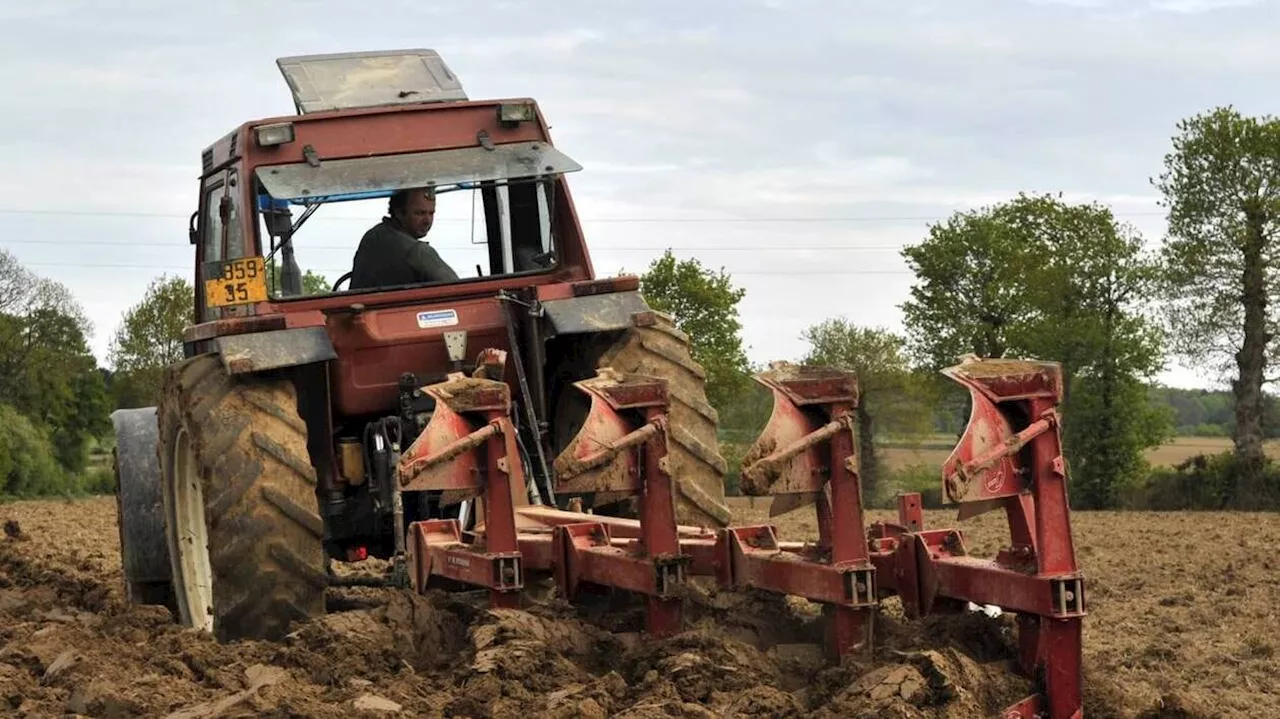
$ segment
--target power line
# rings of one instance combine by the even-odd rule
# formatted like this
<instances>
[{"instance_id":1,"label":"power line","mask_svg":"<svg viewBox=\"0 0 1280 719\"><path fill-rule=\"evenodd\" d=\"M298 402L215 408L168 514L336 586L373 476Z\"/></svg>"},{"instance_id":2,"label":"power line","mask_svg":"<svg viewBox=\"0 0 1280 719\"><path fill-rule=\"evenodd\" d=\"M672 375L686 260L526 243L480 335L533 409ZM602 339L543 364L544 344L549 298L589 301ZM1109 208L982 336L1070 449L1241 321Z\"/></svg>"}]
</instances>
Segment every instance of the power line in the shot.
<instances>
[{"instance_id":1,"label":"power line","mask_svg":"<svg viewBox=\"0 0 1280 719\"><path fill-rule=\"evenodd\" d=\"M593 254L602 251L663 251L667 249L686 251L789 251L796 250L819 251L835 250L846 251L890 251L903 249L907 245L797 245L775 246L751 245L677 245L669 244L649 246L617 246L597 243L589 248ZM146 247L186 249L191 246L184 242L115 242L80 240L42 240L19 239L0 241L0 246L11 244L27 244L53 248L69 245L103 247ZM295 247L296 251L325 250L354 252L357 245L315 245L300 243ZM487 251L487 245L482 243L461 245L443 244L432 242L432 246L439 250L466 250Z\"/></svg>"},{"instance_id":2,"label":"power line","mask_svg":"<svg viewBox=\"0 0 1280 719\"><path fill-rule=\"evenodd\" d=\"M808 276L813 275L832 276L855 275L898 275L913 274L908 270L886 270L861 269L857 270L798 270L792 271L778 270L756 271L732 271L732 275L773 276ZM130 269L154 271L188 272L193 268L172 266L127 264L78 263L72 262L24 262L24 265L35 266L92 269L102 268L111 269ZM306 268L310 271L338 276L346 272L351 268L338 269L331 268Z\"/></svg>"},{"instance_id":3,"label":"power line","mask_svg":"<svg viewBox=\"0 0 1280 719\"><path fill-rule=\"evenodd\" d=\"M697 217L675 218L653 217L627 217L595 218L579 217L579 222L595 224L604 223L814 223L899 222L934 221L944 219L950 215L920 215L916 216L876 215L859 216L809 217L800 216L768 217ZM42 209L0 208L0 215L6 214L11 215L20 214L42 216L114 217L177 219L188 220L191 214L160 213L156 212ZM1124 217L1165 216L1165 212L1144 211L1120 212L1113 211L1113 216ZM371 218L340 215L326 215L324 219L333 219L368 222L376 220ZM435 222L468 223L473 221L467 218L439 218Z\"/></svg>"}]
</instances>

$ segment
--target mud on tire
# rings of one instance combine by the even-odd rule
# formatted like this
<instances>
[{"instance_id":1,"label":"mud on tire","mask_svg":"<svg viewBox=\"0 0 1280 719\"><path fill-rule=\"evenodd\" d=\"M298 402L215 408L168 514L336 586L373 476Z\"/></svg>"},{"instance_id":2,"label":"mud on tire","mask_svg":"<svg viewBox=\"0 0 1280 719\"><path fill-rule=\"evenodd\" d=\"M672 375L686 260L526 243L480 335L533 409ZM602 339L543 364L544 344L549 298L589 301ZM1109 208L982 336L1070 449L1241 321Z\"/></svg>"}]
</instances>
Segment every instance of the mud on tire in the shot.
<instances>
[{"instance_id":1,"label":"mud on tire","mask_svg":"<svg viewBox=\"0 0 1280 719\"><path fill-rule=\"evenodd\" d=\"M691 357L689 337L678 329L670 315L654 311L655 324L630 328L597 360L597 367L611 367L620 372L644 374L667 379L671 404L669 410L669 460L677 494L677 522L712 527L725 527L731 521L731 513L726 504L724 486L727 464L719 452L718 435L718 412L706 401L706 371Z\"/></svg>"},{"instance_id":2,"label":"mud on tire","mask_svg":"<svg viewBox=\"0 0 1280 719\"><path fill-rule=\"evenodd\" d=\"M322 542L323 522L317 511L316 476L307 451L306 426L297 413L295 387L287 379L263 376L231 377L216 356L204 355L186 360L167 371L163 399L159 412L160 434L159 449L166 524L179 617L187 626L204 625L221 641L243 638L277 639L287 632L289 622L317 616L323 612L326 580ZM212 575L210 607L202 613L198 577ZM207 536L207 561L200 549L200 524Z\"/></svg>"}]
</instances>

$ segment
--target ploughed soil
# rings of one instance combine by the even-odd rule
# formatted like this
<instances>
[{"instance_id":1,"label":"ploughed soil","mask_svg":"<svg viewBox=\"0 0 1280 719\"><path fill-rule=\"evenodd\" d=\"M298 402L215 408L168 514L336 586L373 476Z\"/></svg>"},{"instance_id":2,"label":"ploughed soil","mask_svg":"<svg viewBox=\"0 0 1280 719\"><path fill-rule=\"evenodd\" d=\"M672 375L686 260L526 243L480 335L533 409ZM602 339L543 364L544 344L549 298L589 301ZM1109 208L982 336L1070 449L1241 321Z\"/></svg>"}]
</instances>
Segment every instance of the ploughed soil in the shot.
<instances>
[{"instance_id":1,"label":"ploughed soil","mask_svg":"<svg viewBox=\"0 0 1280 719\"><path fill-rule=\"evenodd\" d=\"M328 615L298 626L281 641L220 644L210 636L180 627L165 608L130 606L123 601L112 499L0 504L0 716L31 717L389 717L987 717L1028 694L1031 684L1014 671L1013 618L973 612L912 622L902 618L895 599L887 599L877 623L875 653L833 664L822 653L822 609L799 599L696 587L687 601L688 630L657 641L638 635L641 606L625 597L600 596L574 607L557 600L549 583L533 583L520 610L491 610L482 592L414 596L405 591L365 588L330 590ZM1086 716L1131 717L1280 716L1280 562L1270 550L1280 542L1280 515L1076 513L1077 550L1087 576L1090 615L1085 622ZM964 524L971 550L986 556L1006 539L1002 517L987 515ZM816 533L811 509L801 509L776 521L786 538L809 539ZM767 519L767 503L734 500L737 525ZM951 513L931 512L925 521L934 527L950 523ZM869 521L891 517L872 511Z\"/></svg>"}]
</instances>

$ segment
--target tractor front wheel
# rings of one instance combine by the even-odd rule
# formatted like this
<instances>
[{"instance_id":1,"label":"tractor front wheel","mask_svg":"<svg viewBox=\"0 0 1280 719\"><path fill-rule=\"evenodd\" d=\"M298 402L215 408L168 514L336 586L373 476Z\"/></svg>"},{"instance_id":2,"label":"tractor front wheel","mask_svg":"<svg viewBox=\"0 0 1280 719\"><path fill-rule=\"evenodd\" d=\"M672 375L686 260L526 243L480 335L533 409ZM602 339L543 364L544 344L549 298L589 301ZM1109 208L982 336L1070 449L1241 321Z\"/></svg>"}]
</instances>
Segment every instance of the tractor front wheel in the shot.
<instances>
[{"instance_id":1,"label":"tractor front wheel","mask_svg":"<svg viewBox=\"0 0 1280 719\"><path fill-rule=\"evenodd\" d=\"M159 415L160 437L158 453L174 593L181 623L211 632L221 641L243 638L277 639L285 634L291 621L310 618L323 613L326 578L322 543L323 527L315 492L316 476L307 452L306 427L297 412L295 387L287 379L261 376L231 377L217 356L204 355L186 360L168 371Z\"/></svg>"}]
</instances>

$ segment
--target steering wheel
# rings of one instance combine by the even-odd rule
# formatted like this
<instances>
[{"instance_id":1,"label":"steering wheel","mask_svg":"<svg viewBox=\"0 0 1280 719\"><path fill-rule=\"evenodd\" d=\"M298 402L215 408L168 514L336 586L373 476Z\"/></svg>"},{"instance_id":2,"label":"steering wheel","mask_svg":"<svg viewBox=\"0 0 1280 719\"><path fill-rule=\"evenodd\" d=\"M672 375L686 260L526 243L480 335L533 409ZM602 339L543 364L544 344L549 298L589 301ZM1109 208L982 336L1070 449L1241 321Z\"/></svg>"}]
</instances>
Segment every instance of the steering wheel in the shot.
<instances>
[{"instance_id":1,"label":"steering wheel","mask_svg":"<svg viewBox=\"0 0 1280 719\"><path fill-rule=\"evenodd\" d=\"M337 292L339 286L345 281L349 282L354 272L349 271L338 278L332 285L331 292Z\"/></svg>"}]
</instances>

